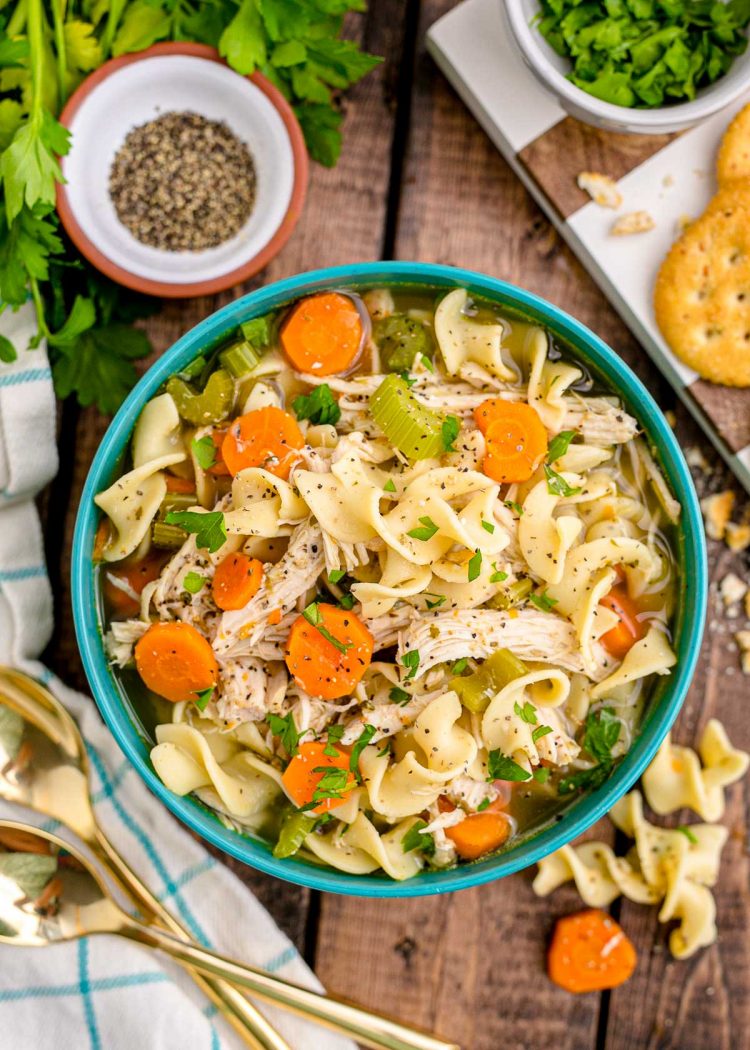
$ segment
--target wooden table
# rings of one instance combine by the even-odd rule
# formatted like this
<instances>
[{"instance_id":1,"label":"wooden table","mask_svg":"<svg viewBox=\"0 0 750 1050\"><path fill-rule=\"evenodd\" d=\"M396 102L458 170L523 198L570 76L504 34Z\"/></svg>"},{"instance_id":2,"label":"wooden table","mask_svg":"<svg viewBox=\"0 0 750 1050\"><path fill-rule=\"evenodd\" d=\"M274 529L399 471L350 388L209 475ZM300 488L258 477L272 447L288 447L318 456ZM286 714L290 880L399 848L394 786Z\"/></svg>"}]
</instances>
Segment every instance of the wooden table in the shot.
<instances>
[{"instance_id":1,"label":"wooden table","mask_svg":"<svg viewBox=\"0 0 750 1050\"><path fill-rule=\"evenodd\" d=\"M316 893L270 879L229 860L227 864L258 894L331 990L458 1040L466 1050L567 1050L650 1048L689 1050L734 1050L750 1046L750 897L748 893L747 785L730 789L726 820L730 829L717 893L720 943L685 962L672 961L655 909L617 902L613 909L638 947L640 961L632 980L615 992L574 997L551 985L544 974L545 945L555 917L580 905L576 893L566 888L541 901L530 891L531 872L456 894L400 902L363 900ZM670 390L425 54L423 33L453 3L444 0L371 0L369 14L352 22L351 30L370 50L386 56L386 63L346 98L345 151L336 170L314 168L304 215L290 242L259 279L222 297L169 304L147 324L159 353L182 333L226 301L258 285L315 267L378 258L416 259L468 267L519 283L558 304L592 327L634 367L665 409L674 409L681 444L702 446L712 463L716 460ZM49 493L48 558L57 599L57 632L46 658L70 684L86 687L73 632L69 600L69 548L83 480L107 421L93 410L80 411L69 402L61 411L61 470ZM693 743L708 716L720 716L737 745L750 748L750 680L740 674L730 620L722 619L715 584L731 569L748 576L746 555L733 555L722 544L710 544L712 592L708 627L699 668L677 727L677 739ZM722 489L730 482L719 463L701 482L707 492ZM612 837L605 822L597 833Z\"/></svg>"}]
</instances>

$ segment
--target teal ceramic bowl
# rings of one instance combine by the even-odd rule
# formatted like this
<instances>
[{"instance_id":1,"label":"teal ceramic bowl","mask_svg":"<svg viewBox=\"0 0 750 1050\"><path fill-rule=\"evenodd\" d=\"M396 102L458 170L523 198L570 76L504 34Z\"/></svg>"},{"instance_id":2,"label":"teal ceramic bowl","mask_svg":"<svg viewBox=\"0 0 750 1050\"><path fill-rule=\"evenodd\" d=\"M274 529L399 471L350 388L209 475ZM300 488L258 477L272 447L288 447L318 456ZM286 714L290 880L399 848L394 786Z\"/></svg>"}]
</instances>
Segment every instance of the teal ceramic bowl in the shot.
<instances>
[{"instance_id":1,"label":"teal ceramic bowl","mask_svg":"<svg viewBox=\"0 0 750 1050\"><path fill-rule=\"evenodd\" d=\"M687 693L699 652L706 604L707 570L701 515L691 478L675 437L656 403L631 370L595 334L553 305L532 294L494 278L445 266L400 262L358 264L307 273L264 287L222 308L182 337L143 377L118 412L101 443L84 488L73 542L72 599L78 642L93 695L115 739L153 793L193 831L241 861L276 877L321 890L359 896L404 898L448 892L489 882L520 870L576 838L611 808L642 774L672 724ZM151 743L127 695L110 672L102 643L102 609L91 558L99 515L93 496L113 482L140 410L171 374L182 369L197 355L223 340L239 323L302 296L324 289L369 287L378 284L431 286L447 289L463 287L546 327L607 386L618 393L647 435L683 512L677 543L680 589L673 636L679 661L670 676L659 679L629 753L603 787L573 802L559 815L494 856L447 871L423 873L409 881L395 882L383 875L352 876L300 858L276 859L265 841L226 829L212 812L194 798L174 795L158 779L148 759Z\"/></svg>"}]
</instances>

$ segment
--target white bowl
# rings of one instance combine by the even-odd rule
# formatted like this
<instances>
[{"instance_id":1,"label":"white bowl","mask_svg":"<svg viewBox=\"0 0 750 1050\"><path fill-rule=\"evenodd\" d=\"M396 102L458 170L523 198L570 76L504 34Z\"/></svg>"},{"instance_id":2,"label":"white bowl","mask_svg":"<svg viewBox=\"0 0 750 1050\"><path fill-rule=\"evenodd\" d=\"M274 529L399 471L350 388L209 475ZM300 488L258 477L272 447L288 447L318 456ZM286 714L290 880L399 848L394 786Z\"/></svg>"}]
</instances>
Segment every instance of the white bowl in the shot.
<instances>
[{"instance_id":1,"label":"white bowl","mask_svg":"<svg viewBox=\"0 0 750 1050\"><path fill-rule=\"evenodd\" d=\"M499 0L500 7L525 62L540 83L557 98L561 106L571 115L587 124L618 132L649 134L663 134L684 130L700 122L729 105L750 88L750 48L735 59L728 73L713 84L700 90L694 100L651 109L637 109L618 106L598 99L577 87L565 77L571 65L551 48L536 27L531 24L540 7L538 0Z\"/></svg>"},{"instance_id":2,"label":"white bowl","mask_svg":"<svg viewBox=\"0 0 750 1050\"><path fill-rule=\"evenodd\" d=\"M59 187L57 204L61 220L72 240L87 259L117 282L152 295L179 297L213 293L238 284L262 268L286 241L301 211L306 188L308 164L302 133L289 104L260 73L248 79L231 70L210 47L178 43L156 45L148 51L111 60L84 81L65 107L61 119L72 133L70 152L61 160L65 184ZM143 244L120 222L108 191L109 173L115 156L130 130L170 111L191 111L224 123L248 146L255 162L257 181L255 205L246 223L231 239L213 248L200 251L168 252Z\"/></svg>"}]
</instances>

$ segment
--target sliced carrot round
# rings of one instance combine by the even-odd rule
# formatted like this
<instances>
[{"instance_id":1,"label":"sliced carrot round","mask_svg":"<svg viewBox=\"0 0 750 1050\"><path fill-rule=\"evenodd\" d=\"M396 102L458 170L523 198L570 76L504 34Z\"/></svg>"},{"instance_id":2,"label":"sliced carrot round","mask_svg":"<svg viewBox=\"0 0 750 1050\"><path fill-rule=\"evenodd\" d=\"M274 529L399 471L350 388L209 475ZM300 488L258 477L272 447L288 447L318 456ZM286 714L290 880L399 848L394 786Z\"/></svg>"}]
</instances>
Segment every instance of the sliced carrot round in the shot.
<instances>
[{"instance_id":1,"label":"sliced carrot round","mask_svg":"<svg viewBox=\"0 0 750 1050\"><path fill-rule=\"evenodd\" d=\"M158 578L169 557L168 552L154 550L143 558L132 562L124 562L116 566L108 567L104 571L104 594L107 605L113 615L125 618L136 616L140 608L139 598L146 584Z\"/></svg>"},{"instance_id":2,"label":"sliced carrot round","mask_svg":"<svg viewBox=\"0 0 750 1050\"><path fill-rule=\"evenodd\" d=\"M207 471L208 474L215 476L229 476L230 472L223 459L222 451L223 443L227 433L227 428L222 429L213 429L209 435L214 445L215 452L214 463Z\"/></svg>"},{"instance_id":3,"label":"sliced carrot round","mask_svg":"<svg viewBox=\"0 0 750 1050\"><path fill-rule=\"evenodd\" d=\"M646 636L646 625L638 619L638 606L629 596L624 587L615 585L601 600L599 604L615 613L620 621L612 628L601 636L600 640L610 654L618 659L622 659L637 641Z\"/></svg>"},{"instance_id":4,"label":"sliced carrot round","mask_svg":"<svg viewBox=\"0 0 750 1050\"><path fill-rule=\"evenodd\" d=\"M615 920L601 910L591 909L561 918L557 922L548 953L548 973L551 980L565 990L575 993L582 993L614 988L625 982L631 976L637 961L637 954L632 943Z\"/></svg>"},{"instance_id":5,"label":"sliced carrot round","mask_svg":"<svg viewBox=\"0 0 750 1050\"><path fill-rule=\"evenodd\" d=\"M293 624L288 637L285 655L287 667L299 685L313 696L329 700L348 695L363 676L371 661L374 645L372 636L358 617L350 611L326 604L317 604L315 608L320 621L316 626L301 614Z\"/></svg>"},{"instance_id":6,"label":"sliced carrot round","mask_svg":"<svg viewBox=\"0 0 750 1050\"><path fill-rule=\"evenodd\" d=\"M547 451L547 432L536 410L526 403L506 401L498 398L490 398L475 409L475 422L485 436L486 453L483 465L483 472L499 483L510 483L528 480Z\"/></svg>"},{"instance_id":7,"label":"sliced carrot round","mask_svg":"<svg viewBox=\"0 0 750 1050\"><path fill-rule=\"evenodd\" d=\"M138 673L148 688L160 696L172 702L198 699L198 694L216 685L218 677L218 663L209 642L191 625L179 622L153 624L135 645L135 662Z\"/></svg>"},{"instance_id":8,"label":"sliced carrot round","mask_svg":"<svg viewBox=\"0 0 750 1050\"><path fill-rule=\"evenodd\" d=\"M317 805L310 811L315 814L323 814L341 804L356 783L356 779L349 769L350 757L348 753L337 750L336 756L324 753L327 745L321 742L312 741L301 744L297 753L292 759L282 775L282 780L287 794L298 807L306 806L313 802L315 791L324 792L325 782L321 788L321 783L327 771L336 769L348 772L347 778L339 777L336 786L330 791L331 797L321 798Z\"/></svg>"},{"instance_id":9,"label":"sliced carrot round","mask_svg":"<svg viewBox=\"0 0 750 1050\"><path fill-rule=\"evenodd\" d=\"M217 566L212 583L212 592L215 603L221 610L228 611L242 609L259 590L263 577L263 564L258 559L250 558L242 552L228 554Z\"/></svg>"},{"instance_id":10,"label":"sliced carrot round","mask_svg":"<svg viewBox=\"0 0 750 1050\"><path fill-rule=\"evenodd\" d=\"M260 467L283 479L287 479L292 465L299 458L296 452L304 446L304 438L293 416L277 407L269 406L242 415L231 424L221 447L222 457L230 474L234 476L241 470L252 467Z\"/></svg>"},{"instance_id":11,"label":"sliced carrot round","mask_svg":"<svg viewBox=\"0 0 750 1050\"><path fill-rule=\"evenodd\" d=\"M445 834L454 844L459 857L464 860L475 860L487 853L500 847L508 838L510 826L507 816L501 811L505 803L503 797L499 796L484 811L469 815L457 825L445 828ZM443 812L449 812L456 808L449 800L441 796L438 801L438 808Z\"/></svg>"},{"instance_id":12,"label":"sliced carrot round","mask_svg":"<svg viewBox=\"0 0 750 1050\"><path fill-rule=\"evenodd\" d=\"M361 351L364 333L362 317L356 304L349 296L336 292L328 292L314 295L301 300L293 309L281 330L280 337L282 348L296 370L319 376L327 376L347 371L352 367Z\"/></svg>"}]
</instances>

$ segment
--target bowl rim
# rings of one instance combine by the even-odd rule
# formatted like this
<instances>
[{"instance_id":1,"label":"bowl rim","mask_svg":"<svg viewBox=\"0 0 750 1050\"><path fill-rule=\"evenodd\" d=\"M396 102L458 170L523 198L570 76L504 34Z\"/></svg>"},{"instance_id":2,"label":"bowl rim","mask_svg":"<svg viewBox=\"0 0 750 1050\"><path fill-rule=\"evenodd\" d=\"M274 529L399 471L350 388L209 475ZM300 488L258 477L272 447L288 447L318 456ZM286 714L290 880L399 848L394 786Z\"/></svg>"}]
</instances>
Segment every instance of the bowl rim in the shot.
<instances>
[{"instance_id":1,"label":"bowl rim","mask_svg":"<svg viewBox=\"0 0 750 1050\"><path fill-rule=\"evenodd\" d=\"M226 853L266 873L313 889L364 897L409 898L453 891L486 883L526 867L574 839L605 814L642 774L673 723L689 687L700 650L707 597L707 561L700 508L688 468L672 430L650 394L629 367L591 330L539 296L493 277L449 266L399 261L361 263L306 272L252 292L221 308L185 334L148 370L120 408L99 445L82 492L72 545L72 602L76 633L84 667L96 703L118 744L152 792L189 828ZM109 669L102 644L91 552L99 515L92 497L112 480L140 409L168 377L242 321L321 289L370 286L385 282L405 285L426 284L441 288L467 287L473 293L487 296L544 324L598 370L637 411L638 418L658 452L658 458L684 510L679 535L683 566L691 566L681 582L679 655L677 665L632 747L604 786L567 807L561 818L505 853L442 872L424 873L400 883L381 875L351 875L295 858L275 859L267 844L226 829L209 810L193 799L172 794L158 778L148 759L148 750L129 715Z\"/></svg>"},{"instance_id":2,"label":"bowl rim","mask_svg":"<svg viewBox=\"0 0 750 1050\"><path fill-rule=\"evenodd\" d=\"M258 71L247 77L268 99L277 111L286 129L293 158L293 185L288 207L277 229L265 245L249 259L223 274L203 281L172 283L144 277L116 263L94 244L82 229L72 205L64 183L58 182L56 188L56 208L64 228L77 248L92 265L117 283L141 293L166 298L182 298L214 294L240 284L260 271L278 254L292 233L301 215L307 191L309 171L309 159L301 127L288 101L268 78ZM130 53L109 60L86 78L68 100L59 117L60 123L69 128L83 102L104 81L124 67L155 57L188 56L215 62L232 69L216 49L208 45L183 42L162 42L139 52ZM232 70L238 78L244 75Z\"/></svg>"},{"instance_id":3,"label":"bowl rim","mask_svg":"<svg viewBox=\"0 0 750 1050\"><path fill-rule=\"evenodd\" d=\"M670 133L706 119L729 105L745 92L750 82L750 63L744 83L741 77L733 84L728 83L727 74L705 89L705 93L694 99L649 109L643 109L620 106L601 100L572 84L547 58L526 16L523 0L499 0L500 7L506 14L509 26L526 62L550 91L569 102L572 106L612 125L628 126L645 133Z\"/></svg>"}]
</instances>

